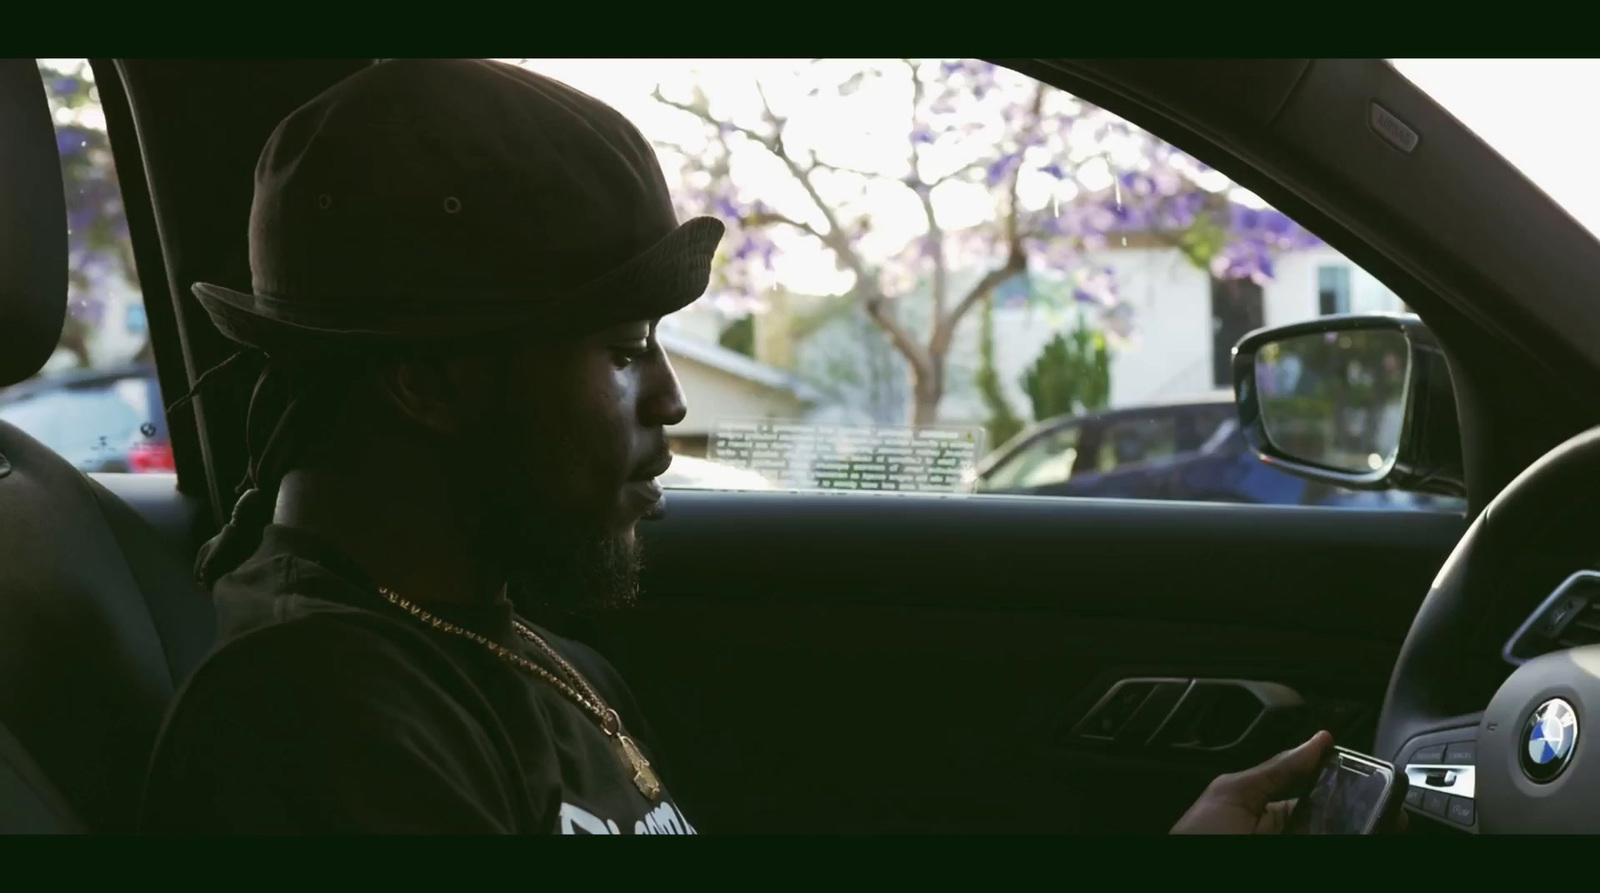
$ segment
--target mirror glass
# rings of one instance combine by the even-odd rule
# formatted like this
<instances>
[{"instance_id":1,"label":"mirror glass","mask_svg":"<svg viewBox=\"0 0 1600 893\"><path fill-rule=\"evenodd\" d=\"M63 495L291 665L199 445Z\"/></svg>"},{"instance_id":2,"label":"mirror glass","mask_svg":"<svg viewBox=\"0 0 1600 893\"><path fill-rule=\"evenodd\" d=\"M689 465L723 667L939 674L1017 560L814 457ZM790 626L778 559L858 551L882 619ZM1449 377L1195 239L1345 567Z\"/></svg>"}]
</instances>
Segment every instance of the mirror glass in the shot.
<instances>
[{"instance_id":1,"label":"mirror glass","mask_svg":"<svg viewBox=\"0 0 1600 893\"><path fill-rule=\"evenodd\" d=\"M1398 453L1409 377L1410 351L1405 334L1393 328L1326 332L1294 336L1262 345L1256 353L1256 384L1262 424L1272 445L1291 458L1347 473L1370 474L1389 469Z\"/></svg>"}]
</instances>

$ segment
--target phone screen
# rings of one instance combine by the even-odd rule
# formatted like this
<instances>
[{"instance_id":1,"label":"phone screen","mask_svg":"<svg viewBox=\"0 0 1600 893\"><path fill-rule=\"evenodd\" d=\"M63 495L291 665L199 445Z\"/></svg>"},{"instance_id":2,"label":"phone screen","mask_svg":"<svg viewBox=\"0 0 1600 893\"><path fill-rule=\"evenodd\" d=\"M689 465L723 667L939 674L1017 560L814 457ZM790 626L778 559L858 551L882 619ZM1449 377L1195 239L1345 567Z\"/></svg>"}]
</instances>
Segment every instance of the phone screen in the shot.
<instances>
[{"instance_id":1,"label":"phone screen","mask_svg":"<svg viewBox=\"0 0 1600 893\"><path fill-rule=\"evenodd\" d=\"M1298 801L1287 831L1296 834L1369 834L1374 831L1390 800L1394 777L1393 767L1375 759L1336 747L1324 762L1312 789Z\"/></svg>"}]
</instances>

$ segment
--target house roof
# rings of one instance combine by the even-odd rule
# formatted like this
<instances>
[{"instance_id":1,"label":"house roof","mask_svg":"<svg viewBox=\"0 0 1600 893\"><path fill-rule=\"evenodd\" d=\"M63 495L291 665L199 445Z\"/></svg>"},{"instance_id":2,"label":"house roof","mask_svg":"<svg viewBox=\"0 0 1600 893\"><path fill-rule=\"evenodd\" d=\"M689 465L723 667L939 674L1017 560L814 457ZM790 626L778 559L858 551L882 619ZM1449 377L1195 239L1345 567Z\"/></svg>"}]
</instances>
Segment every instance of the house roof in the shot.
<instances>
[{"instance_id":1,"label":"house roof","mask_svg":"<svg viewBox=\"0 0 1600 893\"><path fill-rule=\"evenodd\" d=\"M816 390L797 376L784 370L755 360L743 354L714 343L691 337L659 327L655 335L663 349L669 354L702 364L769 389L786 393L803 402L820 402L820 396Z\"/></svg>"}]
</instances>

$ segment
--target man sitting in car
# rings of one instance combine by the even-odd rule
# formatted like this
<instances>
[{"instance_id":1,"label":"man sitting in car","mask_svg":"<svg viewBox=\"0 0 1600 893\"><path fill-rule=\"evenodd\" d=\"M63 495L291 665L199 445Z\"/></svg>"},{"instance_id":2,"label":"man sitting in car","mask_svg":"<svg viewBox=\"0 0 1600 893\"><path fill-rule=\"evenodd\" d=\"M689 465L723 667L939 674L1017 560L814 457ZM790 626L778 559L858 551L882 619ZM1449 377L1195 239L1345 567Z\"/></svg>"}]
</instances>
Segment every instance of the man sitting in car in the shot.
<instances>
[{"instance_id":1,"label":"man sitting in car","mask_svg":"<svg viewBox=\"0 0 1600 893\"><path fill-rule=\"evenodd\" d=\"M259 162L249 233L253 294L202 284L194 292L221 331L263 364L245 427L250 479L230 521L202 552L197 570L216 598L223 640L178 696L150 767L142 825L150 832L686 833L695 829L674 803L647 726L625 684L602 657L525 619L551 607L625 606L637 595L638 522L661 509L667 427L685 417L684 395L654 336L656 321L702 294L724 226L709 217L679 223L650 143L617 112L588 96L515 66L483 61L392 60L365 69L287 117L272 135ZM1177 830L1249 832L1281 828L1286 794L1309 778L1328 742L1325 733L1257 768L1217 780Z\"/></svg>"}]
</instances>

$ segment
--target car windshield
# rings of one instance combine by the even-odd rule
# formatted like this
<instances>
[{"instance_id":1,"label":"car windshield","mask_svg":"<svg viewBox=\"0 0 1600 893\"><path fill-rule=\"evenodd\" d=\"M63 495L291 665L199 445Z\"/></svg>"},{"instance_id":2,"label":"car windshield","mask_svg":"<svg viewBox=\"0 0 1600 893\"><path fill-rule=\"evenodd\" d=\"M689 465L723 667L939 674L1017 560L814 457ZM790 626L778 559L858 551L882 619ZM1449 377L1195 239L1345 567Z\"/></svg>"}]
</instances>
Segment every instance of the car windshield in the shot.
<instances>
[{"instance_id":1,"label":"car windshield","mask_svg":"<svg viewBox=\"0 0 1600 893\"><path fill-rule=\"evenodd\" d=\"M1389 61L1404 76L1473 131L1594 234L1600 235L1600 171L1592 164L1589 120L1573 100L1600 92L1600 59L1398 59Z\"/></svg>"}]
</instances>

